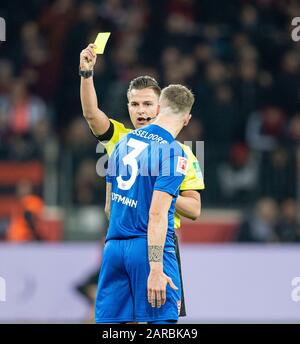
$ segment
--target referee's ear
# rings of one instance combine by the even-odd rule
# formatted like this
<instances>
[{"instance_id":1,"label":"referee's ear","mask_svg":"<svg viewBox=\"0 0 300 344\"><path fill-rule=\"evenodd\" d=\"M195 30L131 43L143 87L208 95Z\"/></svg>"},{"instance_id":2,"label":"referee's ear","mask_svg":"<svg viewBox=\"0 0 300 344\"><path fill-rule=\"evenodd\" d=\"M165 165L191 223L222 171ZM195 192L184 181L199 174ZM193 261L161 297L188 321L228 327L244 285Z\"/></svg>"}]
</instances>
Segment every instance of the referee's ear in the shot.
<instances>
[{"instance_id":1,"label":"referee's ear","mask_svg":"<svg viewBox=\"0 0 300 344\"><path fill-rule=\"evenodd\" d=\"M160 112L160 104L158 104L157 107L157 111L156 115L158 115Z\"/></svg>"}]
</instances>

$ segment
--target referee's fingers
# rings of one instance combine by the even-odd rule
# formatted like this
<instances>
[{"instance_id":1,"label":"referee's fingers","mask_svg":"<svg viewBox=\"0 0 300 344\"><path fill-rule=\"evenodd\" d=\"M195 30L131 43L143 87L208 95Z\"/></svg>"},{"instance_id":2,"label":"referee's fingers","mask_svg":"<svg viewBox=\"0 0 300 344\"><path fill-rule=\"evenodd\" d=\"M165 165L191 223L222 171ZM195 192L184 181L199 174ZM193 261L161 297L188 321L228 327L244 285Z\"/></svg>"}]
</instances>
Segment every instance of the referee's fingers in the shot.
<instances>
[{"instance_id":1,"label":"referee's fingers","mask_svg":"<svg viewBox=\"0 0 300 344\"><path fill-rule=\"evenodd\" d=\"M91 59L92 59L96 56L94 55L93 54L89 49L88 49L85 50L85 55L89 57Z\"/></svg>"},{"instance_id":2,"label":"referee's fingers","mask_svg":"<svg viewBox=\"0 0 300 344\"><path fill-rule=\"evenodd\" d=\"M96 56L96 55L93 50L93 49L89 47L85 49L94 57Z\"/></svg>"},{"instance_id":3,"label":"referee's fingers","mask_svg":"<svg viewBox=\"0 0 300 344\"><path fill-rule=\"evenodd\" d=\"M96 48L97 46L95 44L91 43L88 45L88 49L89 48L92 50Z\"/></svg>"}]
</instances>

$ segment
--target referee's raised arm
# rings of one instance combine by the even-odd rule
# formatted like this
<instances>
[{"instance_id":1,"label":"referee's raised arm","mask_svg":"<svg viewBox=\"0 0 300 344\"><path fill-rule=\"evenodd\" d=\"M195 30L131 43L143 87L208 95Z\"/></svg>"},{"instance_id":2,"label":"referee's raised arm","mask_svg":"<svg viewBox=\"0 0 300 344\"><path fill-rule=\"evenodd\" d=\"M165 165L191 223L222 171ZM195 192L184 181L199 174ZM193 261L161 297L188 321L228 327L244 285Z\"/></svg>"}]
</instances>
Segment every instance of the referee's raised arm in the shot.
<instances>
[{"instance_id":1,"label":"referee's raised arm","mask_svg":"<svg viewBox=\"0 0 300 344\"><path fill-rule=\"evenodd\" d=\"M97 55L94 53L93 48L95 48L95 44L89 44L88 47L83 50L80 55L80 61L79 72L81 79L80 95L83 114L88 123L89 126L95 136L100 136L107 132L110 126L110 122L109 119L105 113L99 109L98 104L97 96L94 85L93 78L93 74L94 66L96 62Z\"/></svg>"}]
</instances>

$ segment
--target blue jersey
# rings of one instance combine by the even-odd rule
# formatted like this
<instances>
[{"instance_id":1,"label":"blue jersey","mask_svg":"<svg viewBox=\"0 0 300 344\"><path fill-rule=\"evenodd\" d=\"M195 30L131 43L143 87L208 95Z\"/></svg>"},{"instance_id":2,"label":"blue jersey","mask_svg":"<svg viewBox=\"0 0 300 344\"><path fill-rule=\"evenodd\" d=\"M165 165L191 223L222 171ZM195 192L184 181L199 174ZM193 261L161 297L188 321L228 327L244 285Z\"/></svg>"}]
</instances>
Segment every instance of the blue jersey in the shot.
<instances>
[{"instance_id":1,"label":"blue jersey","mask_svg":"<svg viewBox=\"0 0 300 344\"><path fill-rule=\"evenodd\" d=\"M179 192L179 188L184 178L185 173L187 169L187 161L185 153L169 132L157 125L152 124L141 129L137 129L131 132L120 140L116 146L115 149L108 162L107 181L112 185L110 221L106 241L113 239L126 239L138 237L147 237L147 233L149 218L149 213L153 192L155 190L166 192L173 196L173 199L168 214L168 227L165 248L170 247L174 247L173 234L174 236L174 215L176 198Z\"/></svg>"}]
</instances>

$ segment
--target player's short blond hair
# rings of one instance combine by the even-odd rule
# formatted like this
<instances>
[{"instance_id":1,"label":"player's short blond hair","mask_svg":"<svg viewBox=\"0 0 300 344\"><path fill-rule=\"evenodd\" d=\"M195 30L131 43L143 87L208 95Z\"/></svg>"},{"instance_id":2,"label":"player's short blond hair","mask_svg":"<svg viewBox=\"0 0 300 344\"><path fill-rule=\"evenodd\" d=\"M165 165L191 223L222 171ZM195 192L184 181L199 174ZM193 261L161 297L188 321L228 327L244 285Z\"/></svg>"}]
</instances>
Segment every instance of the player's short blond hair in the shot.
<instances>
[{"instance_id":1,"label":"player's short blond hair","mask_svg":"<svg viewBox=\"0 0 300 344\"><path fill-rule=\"evenodd\" d=\"M186 87L182 85L178 84L171 84L163 89L161 93L160 99L160 103L162 107L170 107L174 113L179 113L183 114L190 113L195 100L193 93Z\"/></svg>"}]
</instances>

